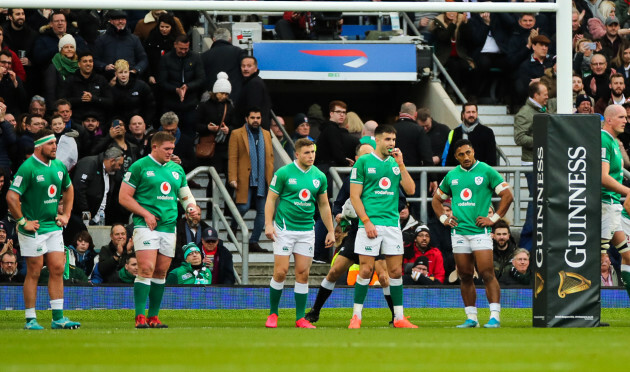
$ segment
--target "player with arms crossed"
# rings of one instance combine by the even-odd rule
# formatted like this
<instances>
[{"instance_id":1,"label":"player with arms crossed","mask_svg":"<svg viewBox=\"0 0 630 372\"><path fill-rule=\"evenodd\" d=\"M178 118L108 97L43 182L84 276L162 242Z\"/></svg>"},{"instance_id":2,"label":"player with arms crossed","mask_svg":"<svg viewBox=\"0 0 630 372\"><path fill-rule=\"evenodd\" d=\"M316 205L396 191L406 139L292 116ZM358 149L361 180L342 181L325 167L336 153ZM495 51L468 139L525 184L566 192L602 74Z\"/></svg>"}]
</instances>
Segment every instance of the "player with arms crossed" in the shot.
<instances>
[{"instance_id":1,"label":"player with arms crossed","mask_svg":"<svg viewBox=\"0 0 630 372\"><path fill-rule=\"evenodd\" d=\"M299 139L295 144L295 161L277 170L271 182L265 206L265 235L273 241L274 257L274 273L270 283L270 314L265 324L267 328L276 328L278 319L278 307L289 266L291 253L294 255L295 267L295 282L294 293L296 305L296 328L316 328L308 320L304 319L308 292L308 278L314 252L314 221L315 205L317 204L323 221L328 231L325 242L328 248L335 242L331 211L327 196L327 177L313 164L315 159L315 144L307 139ZM276 202L279 198L276 214Z\"/></svg>"},{"instance_id":2,"label":"player with arms crossed","mask_svg":"<svg viewBox=\"0 0 630 372\"><path fill-rule=\"evenodd\" d=\"M186 175L182 167L171 160L175 144L175 137L166 132L157 132L151 140L151 153L135 162L124 176L119 195L119 203L133 213L134 232L133 239L139 269L134 284L134 296L136 328L168 328L159 320L158 315L164 291L166 275L175 251L176 235L176 225L178 214L177 204L178 198L184 209L193 217L198 213L195 200L187 184ZM148 296L149 301L148 320L144 315Z\"/></svg>"},{"instance_id":3,"label":"player with arms crossed","mask_svg":"<svg viewBox=\"0 0 630 372\"><path fill-rule=\"evenodd\" d=\"M10 212L17 222L21 255L26 257L27 272L23 287L26 321L25 329L34 330L45 329L37 322L35 309L38 281L46 256L46 264L49 270L48 289L53 318L51 328L56 329L74 329L80 327L80 323L72 321L63 316L63 273L65 266L65 257L62 227L67 225L72 210L74 194L73 187L66 168L61 161L56 159L57 144L54 134L51 130L43 129L35 137L34 154L20 166L6 196ZM63 201L63 213L58 215L59 199Z\"/></svg>"},{"instance_id":4,"label":"player with arms crossed","mask_svg":"<svg viewBox=\"0 0 630 372\"><path fill-rule=\"evenodd\" d=\"M394 310L394 328L418 328L403 316L402 256L404 252L402 233L399 224L399 184L408 196L415 193L415 183L407 171L400 150L394 148L396 140L396 130L390 125L380 125L375 129L376 150L370 154L360 157L354 165L350 177L350 200L359 219L359 227L355 242L355 251L359 256L360 267L355 286L353 315L348 328L355 329L361 326L363 304L367 295L368 288L375 264L375 257L382 253L385 257L389 280L390 293Z\"/></svg>"},{"instance_id":5,"label":"player with arms crossed","mask_svg":"<svg viewBox=\"0 0 630 372\"><path fill-rule=\"evenodd\" d=\"M451 228L451 238L457 271L461 281L461 293L468 319L457 328L471 328L478 327L476 300L476 291L473 279L475 261L485 285L490 311L490 319L484 328L498 328L500 324L500 287L494 273L493 260L493 247L491 235L491 226L506 214L513 200L513 196L509 186L498 172L485 163L476 160L474 150L470 141L462 138L454 144L454 155L460 165L447 173L433 197L432 206L441 223ZM498 209L491 218L487 218L493 191L501 198ZM442 203L452 196L452 218L445 215Z\"/></svg>"}]
</instances>

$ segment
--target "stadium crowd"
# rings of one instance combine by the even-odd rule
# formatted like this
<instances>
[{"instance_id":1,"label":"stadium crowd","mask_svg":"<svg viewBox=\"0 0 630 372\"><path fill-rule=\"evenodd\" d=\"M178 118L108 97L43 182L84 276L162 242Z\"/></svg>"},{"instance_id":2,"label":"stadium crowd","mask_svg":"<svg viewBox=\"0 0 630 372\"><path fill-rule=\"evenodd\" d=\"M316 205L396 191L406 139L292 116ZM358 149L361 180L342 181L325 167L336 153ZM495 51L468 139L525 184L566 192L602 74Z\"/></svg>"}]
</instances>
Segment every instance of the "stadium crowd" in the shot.
<instances>
[{"instance_id":1,"label":"stadium crowd","mask_svg":"<svg viewBox=\"0 0 630 372\"><path fill-rule=\"evenodd\" d=\"M53 131L57 141L57 156L68 169L75 189L73 214L64 232L70 266L80 274L70 276L69 281L99 283L131 283L138 270L129 223L130 213L117 202L124 174L135 161L151 153L151 137L158 131L170 132L176 139L173 161L189 171L200 165L213 165L233 190L239 213L257 209L249 252L269 252L258 244L264 225L264 204L273 172L272 132L292 158L295 153L281 129L285 119L271 119L272 97L259 73L257 60L232 44L230 31L220 28L214 31L212 48L200 54L191 50L190 29L198 17L194 14L154 10L142 13L116 10L63 10L11 8L0 11L0 100L5 110L0 118L0 257L0 282L21 282L26 269L21 258L13 219L9 216L5 198L13 174L34 151L36 133L45 127ZM534 113L555 111L555 19L551 14L467 13L448 12L440 14L417 14L415 18L422 33L435 48L435 54L471 103L463 104L460 126L452 130L432 118L429 109L403 102L393 124L407 166L451 166L457 164L451 144L464 137L471 141L478 159L492 166L498 165L493 131L479 122L476 102L486 100L495 79L505 101L515 112L515 142L523 148L523 165L531 161L531 122ZM573 90L576 113L603 113L609 104L622 104L630 113L630 20L626 1L573 0L574 65ZM378 124L372 120L364 121L347 104L332 97L327 112L317 103L292 114L293 142L303 137L317 143L316 166L330 178L329 168L354 165L357 145L368 142ZM433 214L428 221L419 221L419 209L401 199L399 210L405 245L404 284L445 284L458 282L449 231ZM177 232L176 254L167 279L168 284L235 284L232 259L214 227L182 210ZM495 275L502 285L530 285L529 252L532 226L525 226L519 244L511 235L509 223L502 220L493 226ZM615 249L602 262L602 283L616 283L621 260ZM111 225L111 242L97 250L85 225ZM308 22L287 12L281 23L293 29L292 38L307 38ZM316 217L315 261L331 261L323 243L326 233L321 219ZM348 225L341 214L350 189L342 189L331 209L344 237ZM624 150L630 149L630 128L618 136ZM441 177L429 179L428 189L435 192ZM352 269L340 281L350 280ZM420 195L417 179L414 196ZM192 180L191 188L202 188Z\"/></svg>"}]
</instances>

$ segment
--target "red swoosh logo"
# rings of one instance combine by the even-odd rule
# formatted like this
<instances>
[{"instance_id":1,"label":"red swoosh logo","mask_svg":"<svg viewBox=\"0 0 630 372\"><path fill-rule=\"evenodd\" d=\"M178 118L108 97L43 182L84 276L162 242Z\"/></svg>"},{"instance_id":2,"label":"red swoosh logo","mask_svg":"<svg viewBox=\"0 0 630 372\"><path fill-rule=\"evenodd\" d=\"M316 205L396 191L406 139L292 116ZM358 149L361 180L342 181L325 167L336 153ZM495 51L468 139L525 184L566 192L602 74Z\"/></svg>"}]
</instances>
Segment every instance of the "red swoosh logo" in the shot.
<instances>
[{"instance_id":1,"label":"red swoosh logo","mask_svg":"<svg viewBox=\"0 0 630 372\"><path fill-rule=\"evenodd\" d=\"M360 57L343 65L354 68L357 68L365 64L368 60L367 55L363 51L354 49L339 49L337 50L302 50L299 52L306 54L318 56L335 57Z\"/></svg>"}]
</instances>

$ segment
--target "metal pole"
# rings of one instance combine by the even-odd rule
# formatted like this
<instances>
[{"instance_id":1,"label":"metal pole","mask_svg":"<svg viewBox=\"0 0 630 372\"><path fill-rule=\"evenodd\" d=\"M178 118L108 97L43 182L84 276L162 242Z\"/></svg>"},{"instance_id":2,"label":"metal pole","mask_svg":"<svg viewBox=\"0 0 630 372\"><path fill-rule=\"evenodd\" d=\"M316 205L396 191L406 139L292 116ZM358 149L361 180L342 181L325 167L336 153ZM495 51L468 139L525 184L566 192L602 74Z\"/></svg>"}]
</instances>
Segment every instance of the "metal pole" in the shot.
<instances>
[{"instance_id":1,"label":"metal pole","mask_svg":"<svg viewBox=\"0 0 630 372\"><path fill-rule=\"evenodd\" d=\"M423 170L420 174L420 181L421 213L421 219L423 223L428 223L427 198L427 172Z\"/></svg>"},{"instance_id":2,"label":"metal pole","mask_svg":"<svg viewBox=\"0 0 630 372\"><path fill-rule=\"evenodd\" d=\"M572 98L572 8L568 0L564 1L560 0L559 2L564 3L563 6L559 6L556 13L556 44L557 50L556 54L557 58L557 113L562 114L569 114L573 113Z\"/></svg>"}]
</instances>

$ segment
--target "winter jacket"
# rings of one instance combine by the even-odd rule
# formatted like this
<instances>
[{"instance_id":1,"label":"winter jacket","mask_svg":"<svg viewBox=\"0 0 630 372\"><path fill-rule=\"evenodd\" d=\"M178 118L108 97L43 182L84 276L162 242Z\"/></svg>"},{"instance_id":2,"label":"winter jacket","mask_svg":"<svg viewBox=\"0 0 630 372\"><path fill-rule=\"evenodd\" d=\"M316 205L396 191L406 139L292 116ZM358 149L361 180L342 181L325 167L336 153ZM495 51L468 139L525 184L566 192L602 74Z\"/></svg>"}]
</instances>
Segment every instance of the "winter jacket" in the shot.
<instances>
[{"instance_id":1,"label":"winter jacket","mask_svg":"<svg viewBox=\"0 0 630 372\"><path fill-rule=\"evenodd\" d=\"M109 25L107 31L96 39L94 52L95 52L94 58L95 68L99 71L105 71L105 65L113 64L120 59L126 60L130 66L130 70L136 70L140 76L148 69L148 59L141 42L138 37L134 35L126 28L122 31L118 31L111 25Z\"/></svg>"}]
</instances>

